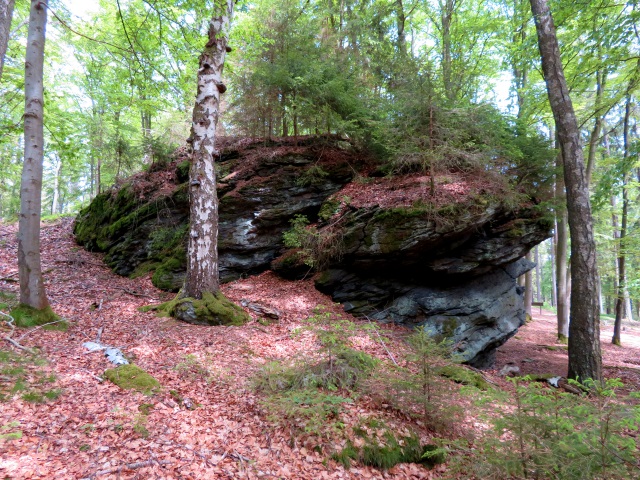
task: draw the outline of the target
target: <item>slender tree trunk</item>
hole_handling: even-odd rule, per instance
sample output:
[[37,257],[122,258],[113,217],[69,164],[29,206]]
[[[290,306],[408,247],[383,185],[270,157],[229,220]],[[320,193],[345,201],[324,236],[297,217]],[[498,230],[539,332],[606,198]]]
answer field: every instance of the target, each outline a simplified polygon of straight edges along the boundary
[[57,164],[54,177],[53,194],[51,208],[51,214],[54,215],[59,213],[59,202],[60,194],[59,196],[60,184],[60,178],[62,170],[62,160],[56,155]]
[[602,366],[601,362],[599,309],[597,291],[598,275],[592,216],[582,148],[580,142],[580,134],[563,70],[554,24],[546,0],[530,0],[535,21],[542,64],[550,104],[554,117],[563,157],[568,217],[571,239],[571,274],[572,282],[568,353],[569,353],[568,376],[583,381],[590,378],[599,382],[602,378]]
[[542,296],[541,286],[542,282],[542,269],[540,264],[540,260],[539,247],[537,244],[534,251],[536,265],[535,269],[536,277],[536,300],[540,303]]
[[549,254],[551,266],[551,306],[554,307],[557,305],[557,289],[556,282],[557,278],[556,274],[555,255],[555,251],[556,245],[555,236],[550,240],[549,250]]
[[395,0],[396,23],[397,33],[397,37],[396,44],[399,55],[404,59],[407,55],[407,46],[405,30],[406,16],[404,10],[403,0]]
[[41,310],[49,306],[45,291],[41,268],[40,245],[41,193],[42,185],[44,150],[43,125],[43,71],[45,36],[47,17],[47,0],[31,0],[31,6],[25,65],[25,102],[24,125],[25,149],[21,185],[21,206],[19,222],[18,249],[18,258],[20,285],[20,303]]
[[13,14],[15,0],[0,0],[0,81],[2,78],[3,68],[10,32]]
[[[555,257],[556,263],[556,290],[557,294],[556,298],[557,312],[557,340],[561,343],[567,343],[569,334],[569,308],[567,282],[568,251],[566,201],[564,180],[562,173],[556,177],[555,192],[557,205],[559,205],[556,215],[556,233],[554,238],[555,242],[556,253]],[[563,168],[562,163],[562,155],[558,155],[557,160],[557,170],[562,172]]]
[[[617,263],[618,265],[618,285],[615,311],[616,313],[612,343],[616,345],[621,345],[621,326],[625,302],[626,292],[626,239],[629,201],[627,188],[628,178],[626,163],[629,156],[629,126],[631,107],[631,96],[627,95],[625,110],[623,133],[623,141],[624,145],[623,158],[623,163],[622,194],[623,205],[622,208],[621,223],[619,232],[618,255]],[[627,311],[630,313],[630,307]]]
[[592,173],[595,163],[595,159],[598,141],[602,128],[604,112],[601,112],[602,106],[602,102],[606,80],[606,71],[600,68],[596,73],[596,87],[595,112],[595,121],[593,129],[590,135],[586,175],[588,185],[590,185]]
[[455,93],[453,88],[452,75],[452,51],[451,29],[456,0],[444,0],[440,0],[441,27],[442,45],[442,61],[443,83],[446,98],[451,101],[455,99]]
[[[529,270],[524,276],[525,280],[524,281],[525,292],[524,293],[524,305],[526,313],[531,317],[532,315],[533,288],[532,274],[532,270]],[[531,252],[527,252],[526,259],[530,261],[532,260],[532,256]]]
[[217,1],[215,5],[216,10],[210,22],[208,36],[209,40],[199,60],[198,86],[192,126],[193,158],[190,173],[190,227],[187,270],[182,295],[201,300],[203,293],[215,293],[219,291],[218,257],[217,250],[218,220],[218,205],[214,159],[216,131],[219,113],[220,96],[226,89],[222,81],[222,75],[227,48],[229,28],[234,6],[234,0]]

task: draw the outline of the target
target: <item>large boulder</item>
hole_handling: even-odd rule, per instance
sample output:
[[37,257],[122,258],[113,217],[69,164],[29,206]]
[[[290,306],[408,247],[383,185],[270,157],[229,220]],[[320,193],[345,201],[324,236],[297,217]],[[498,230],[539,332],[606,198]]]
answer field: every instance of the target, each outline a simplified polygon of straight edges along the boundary
[[[355,168],[361,167],[366,158],[347,143],[331,137],[293,139],[276,142],[253,141],[227,142],[216,164],[219,196],[219,265],[221,281],[225,282],[268,269],[272,260],[281,253],[283,232],[290,227],[289,221],[297,215],[315,217],[326,198],[340,189],[352,179]],[[153,271],[153,283],[160,288],[176,292],[181,287],[186,269],[187,228],[189,211],[187,184],[189,163],[184,152],[174,163],[150,169],[99,195],[77,217],[74,232],[77,242],[91,251],[106,252],[105,261],[117,274],[137,276]]]
[[[336,137],[304,138],[268,142],[244,140],[223,145],[217,164],[220,221],[219,234],[219,262],[222,282],[270,269],[288,278],[299,278],[316,269],[316,287],[344,305],[346,311],[384,322],[393,322],[413,327],[423,326],[436,335],[451,340],[465,361],[480,368],[491,365],[495,349],[512,336],[525,319],[522,292],[515,279],[534,265],[520,258],[550,235],[549,211],[504,175],[475,171],[447,171],[433,179],[420,173],[381,178],[365,154]],[[187,190],[189,163],[185,153],[173,163],[148,170],[101,194],[79,214],[74,231],[78,242],[90,250],[106,252],[105,261],[120,275],[141,275],[153,271],[153,283],[161,289],[178,291],[184,279],[189,208]],[[286,232],[290,241],[285,249],[282,235]]]

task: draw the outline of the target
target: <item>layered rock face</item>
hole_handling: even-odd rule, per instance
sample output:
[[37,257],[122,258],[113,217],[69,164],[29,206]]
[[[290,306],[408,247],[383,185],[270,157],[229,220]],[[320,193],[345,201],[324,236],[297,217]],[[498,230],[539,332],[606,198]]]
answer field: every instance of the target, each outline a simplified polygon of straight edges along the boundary
[[[522,293],[515,280],[534,265],[521,259],[531,248],[550,236],[550,224],[547,213],[528,198],[513,194],[504,182],[450,172],[434,181],[418,175],[390,178],[373,178],[365,174],[373,169],[363,154],[335,138],[310,139],[286,140],[267,147],[257,142],[227,147],[218,162],[220,208],[219,252],[221,280],[226,281],[272,268],[284,277],[293,278],[309,275],[312,265],[317,271],[316,286],[355,315],[366,315],[375,320],[428,328],[436,336],[450,339],[465,361],[479,368],[491,365],[496,348],[510,338],[525,321]],[[153,282],[162,289],[178,290],[184,274],[188,205],[186,195],[187,161],[164,171],[138,175],[121,188],[101,194],[78,217],[75,230],[77,241],[89,249],[108,252],[104,260],[119,274],[134,275],[154,270]],[[315,225],[297,232],[304,237],[297,248],[285,249],[282,238],[297,215],[304,215]]]

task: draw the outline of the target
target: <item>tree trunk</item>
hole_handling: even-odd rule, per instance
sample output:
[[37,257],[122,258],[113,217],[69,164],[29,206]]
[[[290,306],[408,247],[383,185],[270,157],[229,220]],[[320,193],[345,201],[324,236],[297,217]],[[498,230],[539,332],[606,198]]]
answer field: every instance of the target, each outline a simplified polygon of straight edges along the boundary
[[569,227],[571,238],[571,274],[572,282],[568,353],[569,353],[568,376],[583,381],[590,378],[599,382],[602,378],[602,372],[600,343],[599,302],[597,295],[598,271],[590,202],[582,148],[580,142],[580,134],[563,70],[554,24],[546,0],[530,0],[535,21],[542,64],[550,104],[554,117],[563,157]]
[[53,190],[52,200],[51,207],[51,214],[54,215],[59,213],[59,202],[60,194],[59,196],[60,184],[60,178],[62,170],[62,160],[56,155],[57,164],[55,170]]
[[396,44],[399,55],[404,59],[407,55],[407,50],[405,29],[406,17],[404,10],[403,0],[395,0],[396,25],[397,31],[397,37]]
[[0,79],[2,78],[3,68],[9,38],[15,0],[0,0]]
[[541,302],[543,297],[541,289],[542,279],[542,269],[540,264],[540,260],[539,247],[537,244],[534,251],[534,256],[536,265],[535,269],[536,279],[536,301]]
[[[525,277],[524,284],[525,289],[524,296],[524,305],[526,313],[530,318],[532,315],[533,287],[532,270],[530,270],[523,276]],[[531,252],[527,252],[526,259],[530,261],[532,260],[532,256]]]
[[210,22],[208,36],[209,40],[199,60],[198,86],[192,126],[193,158],[190,173],[190,227],[187,270],[182,295],[201,300],[203,293],[216,293],[219,289],[217,242],[218,228],[218,205],[214,159],[216,129],[219,113],[220,96],[226,89],[222,81],[222,73],[226,54],[231,17],[233,12],[234,0],[224,0],[223,4],[216,2],[216,9]]
[[[623,166],[622,191],[622,198],[623,202],[620,228],[619,233],[618,256],[617,262],[618,268],[618,285],[615,311],[616,313],[613,332],[612,343],[616,345],[621,345],[621,326],[625,302],[626,292],[626,239],[629,202],[627,189],[628,177],[626,165]],[[624,146],[623,157],[623,164],[625,164],[629,156],[629,124],[631,108],[631,96],[627,95],[625,110],[623,133],[623,142]],[[626,310],[630,313],[630,307]]]
[[587,165],[586,169],[587,183],[589,186],[591,183],[592,172],[595,164],[595,158],[597,147],[598,139],[601,133],[604,115],[602,111],[602,102],[606,80],[606,70],[600,69],[596,72],[596,87],[595,112],[595,123],[589,139],[589,147]]
[[554,236],[550,241],[549,250],[549,254],[551,266],[551,306],[554,307],[557,305],[557,288],[556,281],[557,277],[556,274],[555,255],[556,241]]
[[25,100],[24,129],[25,145],[24,162],[21,181],[21,206],[19,222],[18,247],[18,258],[20,285],[20,303],[41,310],[49,306],[45,291],[41,268],[40,245],[41,193],[42,185],[44,150],[43,125],[43,71],[45,36],[47,17],[47,0],[32,0],[31,5],[25,64]]
[[[563,205],[566,205],[565,186],[562,173],[556,177],[555,192],[557,204],[560,206],[556,214],[556,226],[555,243],[556,253],[555,257],[556,265],[556,282],[557,328],[557,340],[561,343],[567,343],[569,334],[569,308],[567,284],[567,270],[568,260],[567,251],[568,247],[567,230],[567,212]],[[557,161],[557,170],[562,172],[562,156],[558,154]]]
[[452,46],[451,33],[451,28],[455,5],[456,0],[444,0],[440,0],[441,27],[442,43],[442,61],[443,83],[446,98],[451,101],[455,99],[455,94],[452,81],[452,57],[451,50]]

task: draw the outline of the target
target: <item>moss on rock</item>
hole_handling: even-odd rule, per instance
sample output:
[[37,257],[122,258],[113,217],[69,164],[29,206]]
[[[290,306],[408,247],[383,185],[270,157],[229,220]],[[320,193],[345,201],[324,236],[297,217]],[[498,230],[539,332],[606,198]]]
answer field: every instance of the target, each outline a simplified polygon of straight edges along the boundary
[[184,298],[177,298],[169,302],[162,304],[155,308],[160,314],[164,314],[192,324],[205,325],[241,325],[251,320],[250,317],[243,309],[226,298],[220,291],[214,294],[210,293],[204,293],[202,299],[196,299],[188,297]]
[[159,381],[136,365],[132,364],[128,364],[119,366],[115,368],[106,370],[104,374],[105,378],[121,388],[127,390],[134,390],[149,395],[157,392],[161,387]]
[[177,292],[181,287],[184,279],[185,263],[183,258],[170,257],[172,258],[165,259],[156,269],[152,277],[152,284],[161,290]]
[[442,376],[450,379],[457,383],[473,386],[484,391],[491,389],[491,385],[483,378],[481,374],[472,371],[462,366],[456,365],[448,365],[439,369],[439,374]]

